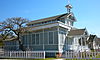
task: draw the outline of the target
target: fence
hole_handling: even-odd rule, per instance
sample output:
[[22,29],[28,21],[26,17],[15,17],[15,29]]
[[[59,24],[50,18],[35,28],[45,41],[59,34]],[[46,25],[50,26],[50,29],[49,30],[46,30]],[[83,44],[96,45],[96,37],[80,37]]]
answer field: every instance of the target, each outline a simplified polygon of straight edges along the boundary
[[75,52],[72,52],[66,51],[64,55],[63,54],[63,58],[70,59],[100,59],[99,57],[96,56],[100,56],[100,52],[77,52],[79,53]]
[[[0,54],[0,58],[28,58],[41,59],[45,59],[45,51],[5,51],[1,53]],[[100,58],[99,58],[100,56],[100,52],[72,52],[66,51],[63,55],[62,57],[68,59],[96,59],[100,59]],[[97,56],[98,56],[99,56],[98,58]]]
[[45,51],[7,51],[3,52],[1,55],[0,53],[0,58],[28,58],[41,59],[45,59]]

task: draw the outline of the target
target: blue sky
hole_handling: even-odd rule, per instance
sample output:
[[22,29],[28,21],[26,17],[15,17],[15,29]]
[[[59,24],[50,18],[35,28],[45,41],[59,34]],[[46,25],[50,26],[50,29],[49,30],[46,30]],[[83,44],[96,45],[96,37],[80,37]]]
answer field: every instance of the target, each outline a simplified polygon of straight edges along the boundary
[[[5,20],[6,18],[15,17],[21,17],[26,18],[30,20],[35,20],[43,18],[57,15],[62,14],[67,12],[65,6],[67,4],[67,0],[0,0],[0,22]],[[100,24],[100,0],[71,0],[71,4],[73,5],[73,9],[72,10],[77,20],[77,23],[76,21],[74,26],[80,28],[85,28],[85,26],[90,34],[95,34],[100,37],[100,26],[99,28]]]

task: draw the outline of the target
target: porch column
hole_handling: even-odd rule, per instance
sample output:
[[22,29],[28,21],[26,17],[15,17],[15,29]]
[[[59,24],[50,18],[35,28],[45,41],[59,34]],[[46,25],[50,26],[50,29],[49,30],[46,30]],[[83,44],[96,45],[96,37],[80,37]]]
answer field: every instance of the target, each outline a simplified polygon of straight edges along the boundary
[[82,40],[82,36],[81,38],[81,50],[82,48],[83,43]]
[[59,25],[57,29],[58,33],[58,51],[60,51],[60,41],[59,30]]
[[44,28],[43,30],[43,52],[44,50]]
[[[81,52],[82,50],[82,44],[83,46],[82,40],[82,36],[81,39]],[[82,57],[82,51],[81,53],[81,59]]]

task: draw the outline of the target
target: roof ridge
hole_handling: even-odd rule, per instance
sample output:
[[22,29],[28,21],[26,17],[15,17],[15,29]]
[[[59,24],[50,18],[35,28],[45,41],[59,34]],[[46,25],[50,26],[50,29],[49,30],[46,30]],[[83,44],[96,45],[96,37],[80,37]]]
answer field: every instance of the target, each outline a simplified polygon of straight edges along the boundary
[[51,20],[49,19],[53,20],[61,17],[67,14],[68,13],[63,13],[65,14],[62,14],[50,17],[40,19],[34,20],[28,23],[29,24],[31,24],[33,22],[46,20]]

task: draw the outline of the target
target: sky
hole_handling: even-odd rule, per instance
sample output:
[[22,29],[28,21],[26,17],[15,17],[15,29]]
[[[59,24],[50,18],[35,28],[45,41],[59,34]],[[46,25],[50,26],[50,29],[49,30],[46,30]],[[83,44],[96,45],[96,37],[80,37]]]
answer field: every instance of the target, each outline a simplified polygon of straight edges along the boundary
[[[15,17],[22,17],[30,20],[30,21],[39,19],[53,16],[65,13],[67,12],[67,9],[64,7],[68,4],[68,0],[0,0],[0,22],[1,22],[8,18]],[[70,2],[73,7],[72,11],[74,14],[77,20],[74,25],[76,27],[80,29],[83,28],[87,28],[87,30],[89,33],[90,34],[96,34],[99,38],[100,36],[100,0],[70,0]]]

